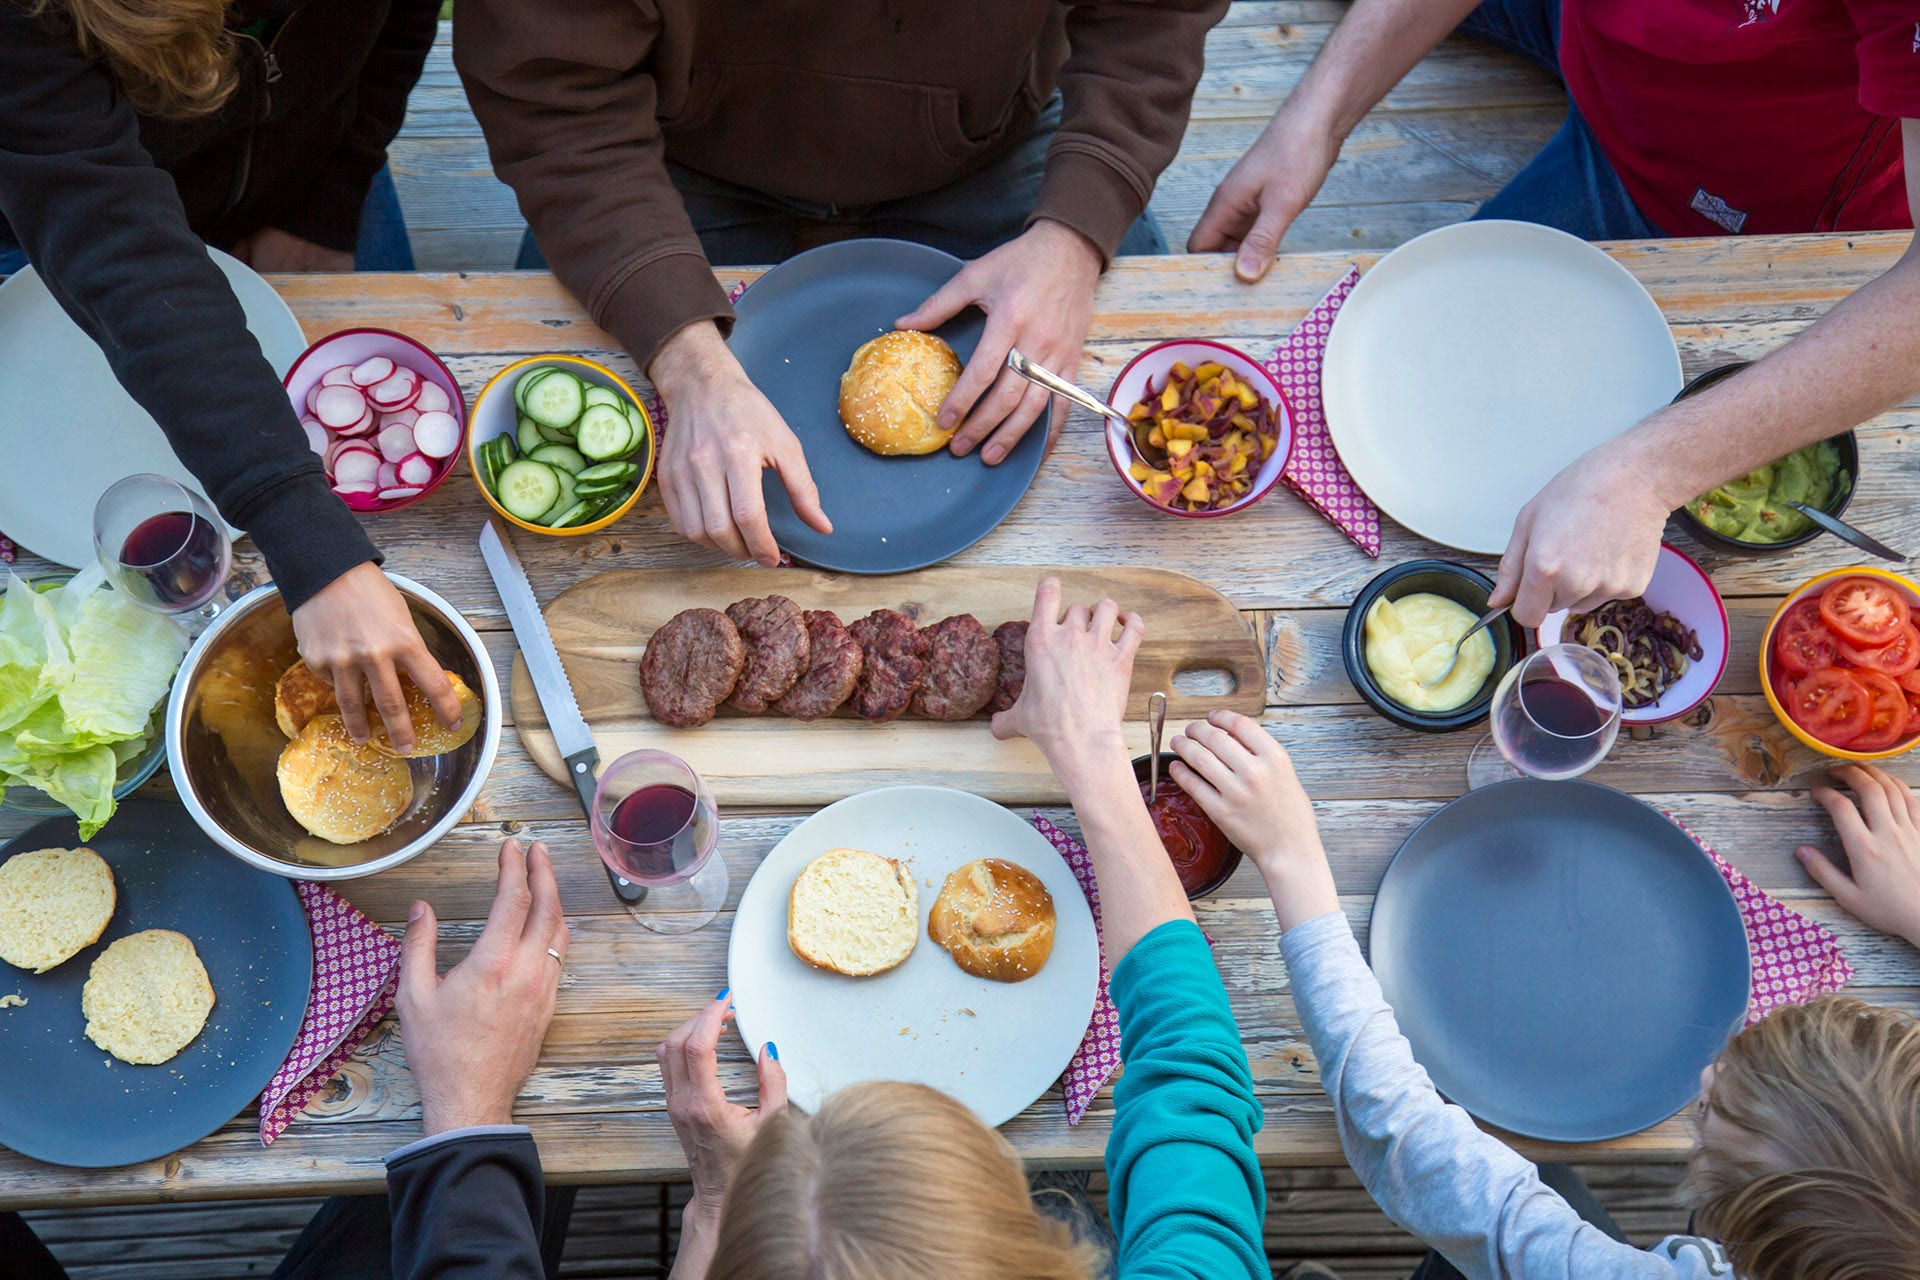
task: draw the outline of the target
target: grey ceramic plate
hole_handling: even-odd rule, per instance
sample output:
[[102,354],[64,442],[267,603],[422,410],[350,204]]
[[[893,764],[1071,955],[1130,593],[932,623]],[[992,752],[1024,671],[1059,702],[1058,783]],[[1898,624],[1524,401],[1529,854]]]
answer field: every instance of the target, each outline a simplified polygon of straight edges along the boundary
[[[27,1005],[0,1011],[0,1145],[52,1164],[107,1168],[162,1157],[203,1138],[249,1107],[286,1058],[303,1019],[311,984],[312,944],[306,919],[291,881],[243,866],[211,842],[178,804],[136,799],[121,802],[114,818],[87,843],[113,868],[118,900],[115,914],[99,942],[47,974],[33,975],[0,962],[0,995],[18,992]],[[206,1028],[179,1056],[160,1066],[133,1066],[114,1059],[85,1038],[80,996],[92,962],[115,939],[150,928],[171,928],[193,939],[217,1000]],[[0,848],[0,860],[22,851],[81,844],[72,817],[42,821]]]
[[1672,821],[1628,795],[1589,782],[1516,779],[1469,792],[1431,816],[1402,845],[1382,880],[1371,917],[1370,962],[1418,1059],[1442,1093],[1485,1122],[1524,1136],[1553,1141],[1600,1141],[1636,1132],[1675,1114],[1697,1094],[1699,1074],[1743,1022],[1751,980],[1747,938],[1734,896],[1707,856]]
[[[767,472],[764,489],[771,528],[780,546],[796,559],[828,570],[876,574],[900,572],[942,562],[984,537],[1015,507],[1031,483],[1045,454],[1048,420],[1044,414],[1000,464],[987,467],[976,452],[959,459],[944,450],[924,457],[880,457],[853,442],[838,416],[839,381],[857,348],[915,308],[962,268],[961,259],[931,247],[898,240],[858,239],[828,244],[795,256],[758,279],[740,298],[730,346],[752,380],[781,413],[799,438],[835,532],[822,536],[799,520],[774,472]],[[937,331],[964,361],[972,355],[985,323],[981,313],[970,309]]]

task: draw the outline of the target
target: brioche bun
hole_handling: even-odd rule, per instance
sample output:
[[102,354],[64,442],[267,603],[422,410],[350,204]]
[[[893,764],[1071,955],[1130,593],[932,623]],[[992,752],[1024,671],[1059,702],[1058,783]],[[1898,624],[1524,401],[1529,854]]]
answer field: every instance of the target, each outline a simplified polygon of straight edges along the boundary
[[333,686],[316,672],[303,659],[297,661],[282,674],[275,687],[275,720],[282,733],[289,739],[296,738],[311,719],[318,715],[335,713],[339,710]]
[[834,849],[815,858],[801,871],[791,890],[789,908],[789,943],[796,956],[814,966],[852,976],[868,976],[889,970],[906,960],[917,944],[919,931],[918,896],[914,879],[897,861],[856,849]]
[[947,342],[933,335],[911,330],[897,330],[874,338],[857,349],[840,383],[839,411],[843,424],[856,443],[880,455],[927,455],[945,447],[954,433],[937,426],[937,411],[955,385],[964,366]]
[[277,770],[282,798],[291,816],[312,835],[339,845],[359,843],[386,830],[409,806],[413,797],[412,773],[405,761],[367,744],[354,744],[338,714],[315,716],[281,754]]
[[[426,696],[406,671],[398,674],[406,701],[417,744],[408,757],[423,757],[449,753],[468,742],[480,726],[482,709],[480,699],[454,671],[443,671],[461,704],[461,724],[457,730],[444,729]],[[297,737],[315,716],[339,713],[334,687],[300,659],[283,673],[275,689],[275,721],[289,739]],[[396,756],[386,729],[377,711],[369,709],[370,741],[378,750]]]
[[1003,982],[1021,982],[1039,972],[1050,956],[1055,931],[1055,908],[1050,894],[1038,877],[1025,868],[1001,859],[978,859],[951,872],[935,900],[928,923],[929,937],[948,951],[963,970],[975,976]]
[[118,900],[111,870],[95,852],[85,847],[72,849],[50,848],[17,854],[0,865],[0,960],[30,972],[44,973],[60,965],[98,940],[110,921]]
[[178,932],[155,929],[117,939],[94,961],[81,995],[86,1037],[115,1057],[134,1065],[157,1065],[171,1060],[200,1034],[216,1001],[211,982],[191,940]]

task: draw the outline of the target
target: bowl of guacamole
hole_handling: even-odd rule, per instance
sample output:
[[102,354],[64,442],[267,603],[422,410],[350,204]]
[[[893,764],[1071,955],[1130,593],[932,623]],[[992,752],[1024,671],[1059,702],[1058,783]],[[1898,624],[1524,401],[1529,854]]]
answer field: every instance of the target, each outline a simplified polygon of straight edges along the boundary
[[[1854,433],[1850,431],[1806,446],[1695,497],[1676,513],[1692,537],[1707,545],[1748,555],[1774,554],[1805,544],[1823,531],[1789,503],[1797,501],[1839,517],[1851,500],[1858,469],[1858,451]],[[1744,363],[1711,369],[1688,384],[1677,399],[1694,394],[1745,367]]]

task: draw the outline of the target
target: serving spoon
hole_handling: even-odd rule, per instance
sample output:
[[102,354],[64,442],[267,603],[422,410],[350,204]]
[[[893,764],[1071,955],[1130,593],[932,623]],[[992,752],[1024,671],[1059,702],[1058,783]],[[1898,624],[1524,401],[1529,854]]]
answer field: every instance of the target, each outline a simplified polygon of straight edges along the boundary
[[1129,431],[1130,439],[1132,423],[1126,414],[1112,407],[1075,384],[1031,361],[1016,349],[1009,349],[1006,361],[1007,367],[1019,376],[1059,395],[1095,413],[1106,417]]
[[1856,547],[1880,558],[1904,564],[1909,558],[1855,527],[1823,510],[1802,502],[1790,500],[1785,504],[1804,515],[1816,525]]
[[1437,678],[1431,683],[1416,678],[1421,687],[1431,689],[1443,684],[1458,664],[1465,643],[1474,635],[1489,625],[1508,610],[1508,605],[1491,609],[1481,616],[1455,644],[1451,659]]
[[1157,795],[1167,698],[1165,692],[1155,691],[1149,697],[1150,755],[1150,787],[1148,800],[1149,808],[1156,801]]

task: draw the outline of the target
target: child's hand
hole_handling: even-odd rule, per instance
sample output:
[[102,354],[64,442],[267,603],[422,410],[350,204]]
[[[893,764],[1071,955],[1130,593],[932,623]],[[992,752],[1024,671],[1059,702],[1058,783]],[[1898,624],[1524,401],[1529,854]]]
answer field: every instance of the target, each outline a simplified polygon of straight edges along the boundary
[[1255,862],[1267,885],[1283,929],[1338,908],[1337,895],[1311,807],[1284,749],[1255,720],[1231,711],[1215,711],[1206,721],[1194,722],[1169,745],[1180,758],[1170,768],[1171,779],[1196,800],[1233,843]]
[[1852,799],[1828,786],[1813,789],[1812,796],[1831,816],[1851,866],[1851,876],[1815,847],[1803,845],[1795,851],[1810,875],[1846,909],[1864,923],[1920,946],[1920,803],[1906,785],[1872,765],[1836,767],[1832,774],[1854,792]]

